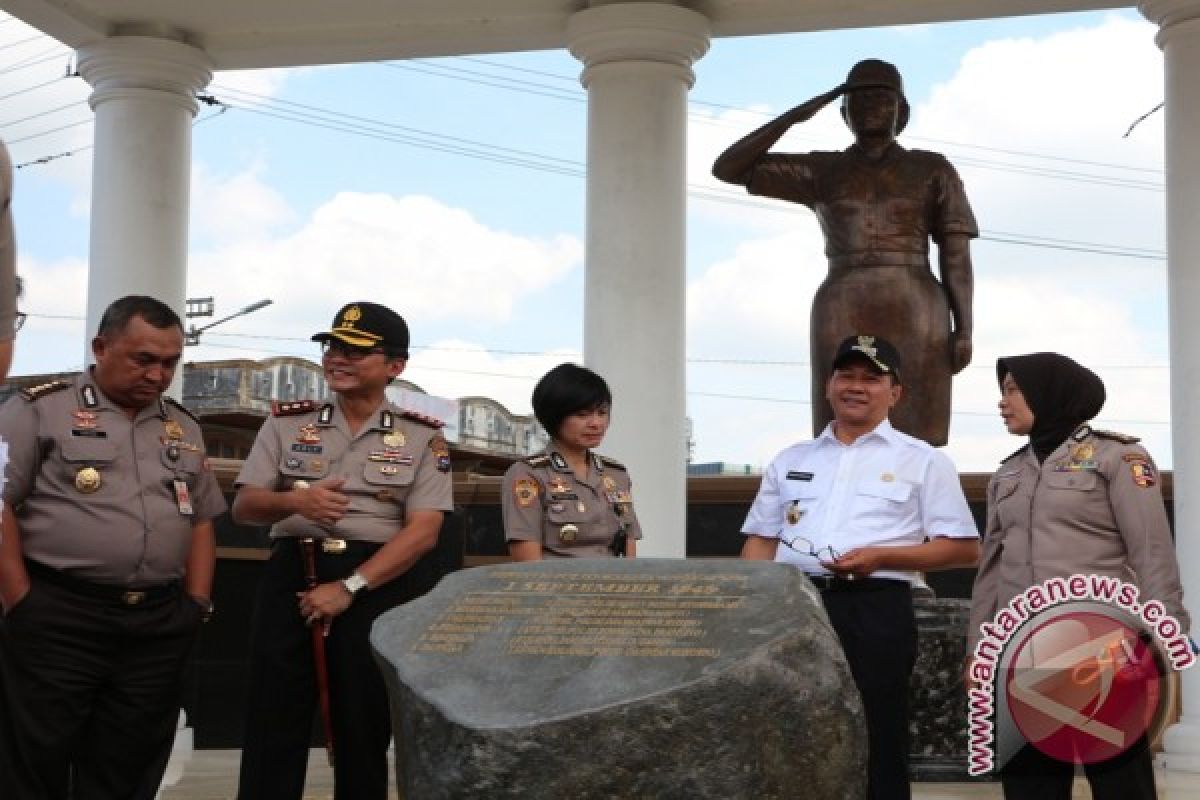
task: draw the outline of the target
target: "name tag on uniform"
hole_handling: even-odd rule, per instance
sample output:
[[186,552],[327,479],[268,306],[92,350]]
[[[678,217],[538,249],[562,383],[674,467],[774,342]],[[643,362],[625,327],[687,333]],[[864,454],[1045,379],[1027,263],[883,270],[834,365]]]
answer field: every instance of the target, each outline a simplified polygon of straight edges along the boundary
[[177,479],[172,482],[179,511],[183,515],[190,516],[194,514],[194,510],[190,500],[190,493],[187,484],[182,480]]
[[106,431],[96,429],[76,428],[71,431],[72,435],[77,437],[100,438],[107,438],[107,434]]
[[803,471],[796,471],[788,471],[786,475],[786,479],[789,480],[812,481],[815,473]]

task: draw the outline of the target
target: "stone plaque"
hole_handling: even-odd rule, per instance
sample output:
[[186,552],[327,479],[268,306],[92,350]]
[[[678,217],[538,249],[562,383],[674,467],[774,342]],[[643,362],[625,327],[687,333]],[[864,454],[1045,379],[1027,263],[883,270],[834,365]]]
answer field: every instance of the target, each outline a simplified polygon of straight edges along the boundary
[[484,567],[451,574],[431,593],[378,619],[370,637],[389,688],[398,743],[397,769],[407,800],[430,798],[793,798],[857,798],[865,791],[865,734],[859,697],[817,594],[794,568],[773,563],[730,560],[574,559]]

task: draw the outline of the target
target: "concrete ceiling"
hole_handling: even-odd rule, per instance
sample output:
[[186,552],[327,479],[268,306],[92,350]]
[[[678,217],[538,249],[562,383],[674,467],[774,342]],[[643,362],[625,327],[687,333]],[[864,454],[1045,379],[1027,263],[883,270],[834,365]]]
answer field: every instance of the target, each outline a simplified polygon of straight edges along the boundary
[[[111,35],[130,34],[155,35],[184,40],[207,51],[219,69],[289,66],[561,48],[566,46],[566,21],[572,13],[609,0],[433,0],[0,0],[1,8],[75,49]],[[716,37],[853,28],[1126,7],[1129,3],[1094,0],[695,0],[677,3],[708,15]]]

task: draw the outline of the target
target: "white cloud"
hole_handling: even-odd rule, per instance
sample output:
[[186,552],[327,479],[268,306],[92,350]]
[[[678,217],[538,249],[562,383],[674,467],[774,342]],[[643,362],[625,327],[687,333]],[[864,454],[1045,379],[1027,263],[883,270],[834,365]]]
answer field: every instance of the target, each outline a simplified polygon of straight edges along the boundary
[[509,320],[518,301],[559,281],[582,260],[582,244],[574,237],[560,235],[545,239],[524,237],[487,227],[470,214],[427,197],[341,192],[319,207],[297,231],[271,239],[243,239],[192,255],[189,278],[189,296],[218,296],[223,307],[234,309],[268,296],[276,304],[253,317],[255,329],[269,328],[274,336],[297,339],[300,352],[309,352],[308,335],[323,326],[342,303],[366,297],[397,309],[412,323],[466,318],[499,325]]
[[193,168],[191,188],[191,231],[193,239],[208,237],[220,242],[262,239],[282,225],[292,221],[294,216],[284,197],[260,178],[265,169],[261,161],[243,171],[226,178],[216,174],[203,164],[198,164]]

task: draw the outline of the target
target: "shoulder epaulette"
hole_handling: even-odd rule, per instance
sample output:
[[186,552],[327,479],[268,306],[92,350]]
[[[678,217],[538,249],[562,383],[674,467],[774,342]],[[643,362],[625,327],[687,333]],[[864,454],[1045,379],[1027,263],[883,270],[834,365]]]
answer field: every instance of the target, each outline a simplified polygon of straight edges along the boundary
[[1003,464],[1013,459],[1027,450],[1030,445],[1026,444],[1019,448],[1015,451],[1002,459],[1000,463]]
[[440,429],[446,426],[444,422],[435,418],[410,410],[400,410],[399,416],[425,425],[435,429]]
[[598,456],[601,463],[605,466],[623,471],[628,471],[622,463],[610,458],[603,456]]
[[523,459],[528,465],[539,468],[547,465],[551,463],[551,457],[545,454],[540,454]]
[[46,383],[26,388],[20,390],[20,395],[27,400],[31,401],[35,401],[50,394],[66,389],[71,385],[69,381],[57,380]]
[[1113,440],[1123,444],[1132,444],[1140,441],[1140,437],[1104,430],[1093,429],[1092,433],[1101,438]]
[[167,403],[168,403],[198,424],[200,424],[200,420],[188,409],[178,401],[171,397],[163,395]]
[[284,402],[272,401],[272,415],[281,417],[284,416],[291,416],[311,412],[317,410],[318,406],[316,402],[311,400]]

